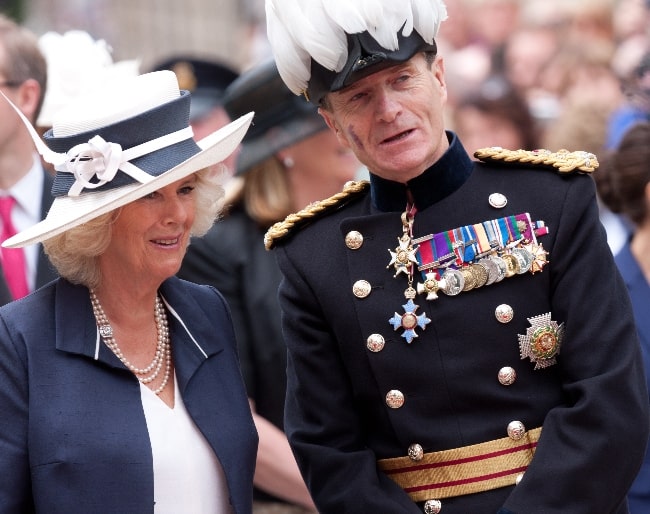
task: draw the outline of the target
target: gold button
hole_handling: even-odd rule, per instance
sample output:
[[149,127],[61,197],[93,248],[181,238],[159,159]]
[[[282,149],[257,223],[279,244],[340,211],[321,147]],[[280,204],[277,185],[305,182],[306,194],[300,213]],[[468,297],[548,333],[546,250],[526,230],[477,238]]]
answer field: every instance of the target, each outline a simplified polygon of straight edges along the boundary
[[371,292],[371,287],[370,283],[365,280],[357,280],[353,285],[353,294],[358,298],[366,298]]
[[507,386],[512,385],[516,380],[516,371],[511,367],[504,367],[499,370],[498,375],[498,380],[502,385]]
[[405,402],[405,398],[402,392],[398,390],[390,390],[386,395],[386,402],[387,406],[393,409],[397,409],[403,406],[404,402]]
[[383,336],[379,334],[371,334],[367,339],[367,347],[370,351],[375,353],[379,352],[384,349],[385,344],[385,340]]
[[526,432],[525,427],[522,422],[518,421],[513,421],[508,424],[507,431],[508,435],[512,440],[517,441],[523,438]]
[[421,445],[417,443],[416,443],[409,445],[408,451],[408,455],[411,460],[416,461],[416,462],[421,460],[422,459],[424,454],[423,449]]
[[427,500],[424,504],[424,513],[427,514],[438,514],[441,512],[442,506],[441,501],[439,500]]
[[495,310],[495,316],[497,320],[501,323],[506,324],[513,320],[514,314],[514,310],[510,305],[506,304],[500,304]]
[[360,248],[363,244],[363,237],[361,233],[357,231],[349,231],[345,238],[345,243],[348,248],[352,250],[356,250]]

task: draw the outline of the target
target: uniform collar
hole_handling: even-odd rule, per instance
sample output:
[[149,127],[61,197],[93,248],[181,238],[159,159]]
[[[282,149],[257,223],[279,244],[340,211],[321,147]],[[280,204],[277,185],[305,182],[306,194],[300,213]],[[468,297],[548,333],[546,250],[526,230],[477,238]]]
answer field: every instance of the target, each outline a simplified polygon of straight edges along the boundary
[[384,179],[371,173],[370,177],[372,202],[376,208],[384,212],[403,211],[407,203],[407,191],[410,191],[416,207],[422,210],[445,198],[461,187],[467,180],[471,174],[473,167],[473,163],[466,152],[457,136],[452,132],[447,132],[450,146],[440,159],[420,175],[409,181],[405,184]]

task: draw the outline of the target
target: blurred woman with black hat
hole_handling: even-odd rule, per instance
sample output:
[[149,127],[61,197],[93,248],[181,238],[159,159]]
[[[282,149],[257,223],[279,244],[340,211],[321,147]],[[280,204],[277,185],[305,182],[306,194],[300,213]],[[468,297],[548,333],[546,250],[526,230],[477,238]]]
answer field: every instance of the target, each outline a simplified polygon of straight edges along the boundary
[[260,439],[255,479],[256,491],[255,513],[300,513],[316,510],[301,478],[282,429],[286,380],[286,350],[280,327],[280,313],[277,296],[280,274],[273,255],[264,250],[263,235],[270,226],[296,210],[340,191],[345,183],[354,178],[361,165],[351,152],[342,148],[334,135],[330,132],[314,106],[292,94],[283,83],[273,62],[266,62],[244,73],[225,90],[224,105],[232,119],[255,109],[255,117],[238,156],[237,173],[226,199],[227,216],[202,237],[193,239],[179,273],[180,277],[199,283],[214,285],[223,293],[231,307],[242,367]]

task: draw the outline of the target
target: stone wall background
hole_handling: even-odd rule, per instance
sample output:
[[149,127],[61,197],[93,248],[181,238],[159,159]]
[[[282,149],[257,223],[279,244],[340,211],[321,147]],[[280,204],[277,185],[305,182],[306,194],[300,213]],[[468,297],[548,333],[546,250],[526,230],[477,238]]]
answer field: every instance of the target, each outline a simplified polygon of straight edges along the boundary
[[86,30],[94,39],[105,39],[113,48],[114,61],[125,59],[141,59],[141,72],[147,71],[158,62],[171,56],[180,54],[218,59],[241,71],[268,55],[265,37],[263,0],[24,0],[24,24],[39,35],[50,30],[62,33],[72,29]]

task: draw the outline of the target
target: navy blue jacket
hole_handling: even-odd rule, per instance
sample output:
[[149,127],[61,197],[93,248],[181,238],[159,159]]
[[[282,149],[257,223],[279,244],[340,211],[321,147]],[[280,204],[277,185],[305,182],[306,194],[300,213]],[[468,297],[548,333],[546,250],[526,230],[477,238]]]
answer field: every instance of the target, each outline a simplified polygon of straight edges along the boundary
[[[280,289],[284,331],[288,348],[288,381],[285,430],[321,514],[394,513],[422,513],[422,509],[376,466],[377,459],[406,456],[410,444],[419,443],[426,452],[445,450],[506,437],[508,423],[518,419],[529,429],[544,426],[534,459],[519,485],[442,500],[442,513],[589,514],[626,513],[625,495],[642,461],[649,430],[649,408],[642,361],[627,292],[613,261],[597,211],[594,182],[588,175],[562,176],[552,171],[472,162],[453,134],[450,149],[437,163],[406,186],[371,176],[371,190],[278,242],[277,258],[284,276]],[[452,297],[440,293],[437,300],[428,301],[420,294],[414,301],[431,321],[409,345],[388,321],[405,303],[406,277],[387,265],[402,233],[401,215],[407,205],[407,186],[417,207],[413,228],[414,238],[523,212],[546,222],[550,233],[538,239],[549,253],[549,262],[541,273],[519,275]],[[566,328],[557,363],[541,370],[520,355],[519,338],[531,325],[528,318],[548,313]],[[401,408],[388,408],[385,397],[390,390],[401,390],[406,400]],[[499,323],[494,312],[501,303],[513,307],[514,317],[509,323]],[[506,387],[496,377],[505,365],[516,369],[517,381]],[[363,244],[357,251],[346,247],[345,237],[351,230],[363,234]],[[366,343],[370,334],[381,334],[386,342],[383,351],[371,352]],[[352,284],[364,279],[372,286],[368,297],[356,298]],[[491,193],[505,194],[507,205],[499,210],[487,201]]]
[[[616,256],[615,260],[627,287],[629,292],[633,308],[643,355],[648,389],[650,390],[650,318],[647,313],[650,306],[650,286],[632,253],[628,242]],[[650,511],[650,449],[649,447],[640,471],[631,488],[628,496],[631,514],[644,514]]]
[[[141,400],[139,382],[104,344],[98,344],[98,334],[87,289],[60,279],[29,296],[0,308],[0,492],[0,512],[10,514],[23,513],[154,513],[154,502],[152,453]],[[188,412],[218,456],[226,475],[231,503],[236,514],[250,514],[252,506],[252,483],[257,445],[257,438],[240,372],[230,316],[223,298],[212,288],[190,284],[171,277],[161,287],[161,295],[170,308],[170,336],[178,385]]]

